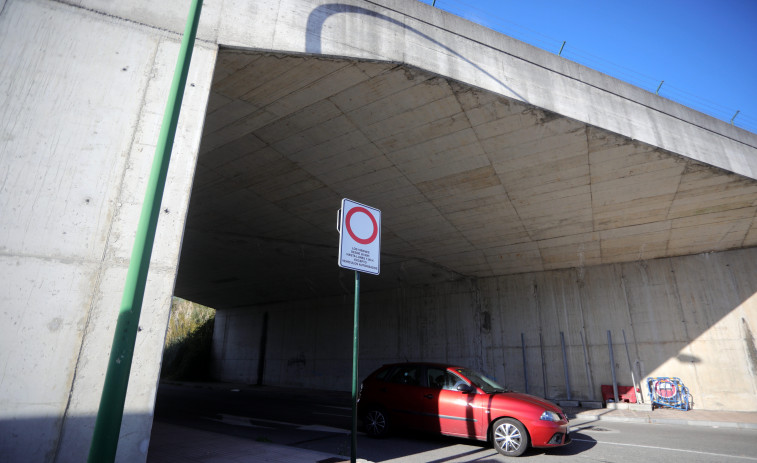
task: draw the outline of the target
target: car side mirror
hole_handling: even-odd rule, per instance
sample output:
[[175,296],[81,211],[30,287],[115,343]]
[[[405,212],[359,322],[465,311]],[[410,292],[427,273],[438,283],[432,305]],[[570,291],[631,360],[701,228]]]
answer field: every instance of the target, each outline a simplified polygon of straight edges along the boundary
[[465,384],[461,384],[456,387],[457,391],[467,394],[471,393],[473,391],[473,387],[471,385]]

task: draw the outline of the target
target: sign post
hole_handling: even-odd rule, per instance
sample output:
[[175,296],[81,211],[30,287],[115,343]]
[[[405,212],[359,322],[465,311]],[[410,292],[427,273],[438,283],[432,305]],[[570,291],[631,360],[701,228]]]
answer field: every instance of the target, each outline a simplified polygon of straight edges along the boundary
[[358,360],[359,348],[359,308],[360,272],[378,275],[380,271],[381,212],[377,209],[344,198],[338,214],[337,229],[340,233],[338,266],[355,271],[355,287],[353,341],[352,409],[351,463],[356,463],[357,433]]

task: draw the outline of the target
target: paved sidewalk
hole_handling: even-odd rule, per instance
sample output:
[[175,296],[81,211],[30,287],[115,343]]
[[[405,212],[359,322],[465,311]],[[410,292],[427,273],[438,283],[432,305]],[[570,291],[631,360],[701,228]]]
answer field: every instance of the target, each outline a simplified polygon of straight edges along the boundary
[[617,409],[587,409],[563,407],[571,420],[597,420],[680,425],[728,427],[757,429],[757,412],[717,411],[692,409],[687,411],[673,409],[659,408],[652,411],[644,411]]
[[[316,463],[333,463],[349,461],[349,457],[341,456],[298,448],[262,442],[160,422],[154,420],[147,460],[147,463],[295,463],[299,462]],[[363,460],[357,460],[363,463],[370,463]]]
[[[316,463],[334,463],[350,461],[347,457],[276,444],[254,441],[242,438],[155,421],[153,427],[147,463],[291,463],[299,462]],[[695,410],[683,411],[671,409],[658,409],[650,411],[567,408],[565,410],[571,421],[613,421],[696,426],[710,426],[757,429],[757,412],[746,412]],[[363,463],[370,463],[365,460],[359,459]]]

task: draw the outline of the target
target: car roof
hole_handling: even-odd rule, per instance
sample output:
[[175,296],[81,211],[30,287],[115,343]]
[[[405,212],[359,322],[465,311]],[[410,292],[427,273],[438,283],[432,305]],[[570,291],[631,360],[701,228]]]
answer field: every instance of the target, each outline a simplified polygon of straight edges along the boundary
[[434,362],[410,361],[406,362],[402,362],[385,364],[380,368],[385,368],[397,366],[421,366],[443,368],[445,369],[450,368],[463,368],[459,366],[454,364],[449,364]]

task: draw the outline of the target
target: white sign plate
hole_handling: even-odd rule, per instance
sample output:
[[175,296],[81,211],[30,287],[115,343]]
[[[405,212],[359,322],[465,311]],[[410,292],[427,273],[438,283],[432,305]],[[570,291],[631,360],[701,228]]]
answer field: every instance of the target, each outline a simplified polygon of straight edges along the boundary
[[340,267],[371,274],[378,275],[380,271],[381,212],[380,210],[367,206],[345,198],[342,203],[338,219],[338,229],[340,233],[339,250],[339,260],[338,264]]

